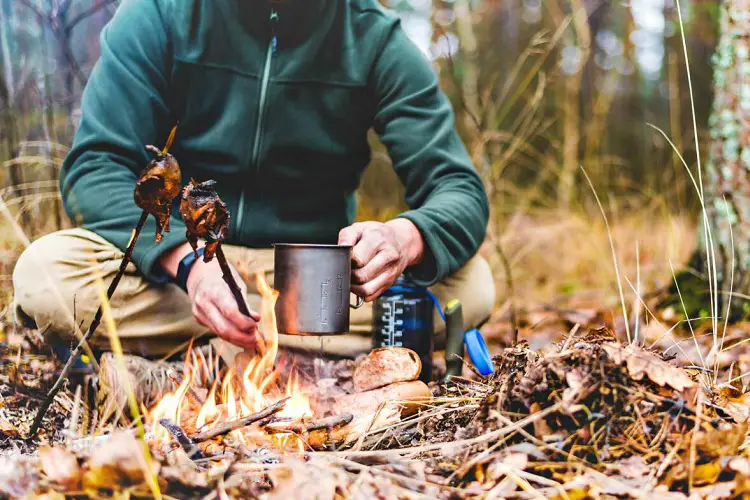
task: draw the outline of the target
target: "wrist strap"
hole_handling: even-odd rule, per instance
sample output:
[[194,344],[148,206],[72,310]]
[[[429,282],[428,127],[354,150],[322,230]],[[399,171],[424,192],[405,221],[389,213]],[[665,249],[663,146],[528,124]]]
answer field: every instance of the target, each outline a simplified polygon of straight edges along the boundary
[[187,282],[190,271],[196,260],[204,255],[205,247],[201,247],[195,252],[191,251],[180,261],[175,279],[175,283],[187,293]]

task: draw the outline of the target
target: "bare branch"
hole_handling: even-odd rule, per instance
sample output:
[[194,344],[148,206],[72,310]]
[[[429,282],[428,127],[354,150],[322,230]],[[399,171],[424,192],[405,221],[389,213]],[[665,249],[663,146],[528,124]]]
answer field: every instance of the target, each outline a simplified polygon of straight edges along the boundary
[[64,28],[65,32],[69,35],[74,28],[82,21],[94,15],[101,10],[109,6],[117,3],[117,0],[102,0],[93,6],[86,10],[80,13],[69,22],[67,24]]
[[19,3],[32,10],[38,19],[39,22],[42,23],[48,22],[48,15],[44,12],[37,6],[28,0],[18,0]]

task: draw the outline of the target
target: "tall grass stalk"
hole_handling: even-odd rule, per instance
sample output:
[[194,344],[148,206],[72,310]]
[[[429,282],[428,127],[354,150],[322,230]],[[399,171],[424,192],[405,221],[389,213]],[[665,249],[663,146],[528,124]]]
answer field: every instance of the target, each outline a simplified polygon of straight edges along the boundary
[[118,374],[126,392],[129,409],[135,423],[138,437],[142,447],[143,453],[138,457],[148,485],[154,498],[161,499],[162,495],[158,483],[149,447],[146,441],[145,431],[143,421],[133,389],[129,373],[124,360],[124,354],[112,313],[105,286],[101,277],[97,276],[96,282],[102,309],[102,318],[109,337],[111,349],[116,362]]
[[610,225],[605,211],[594,186],[588,174],[584,168],[580,166],[582,172],[590,187],[605,223],[613,261],[622,311],[628,343],[632,343],[629,321],[620,272],[615,246]]

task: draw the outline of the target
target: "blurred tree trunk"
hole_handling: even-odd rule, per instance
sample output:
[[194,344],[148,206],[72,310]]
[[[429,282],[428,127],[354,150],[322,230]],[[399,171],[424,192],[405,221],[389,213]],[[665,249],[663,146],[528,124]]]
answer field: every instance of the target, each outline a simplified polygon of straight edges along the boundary
[[[714,90],[713,110],[709,121],[711,136],[709,155],[704,182],[704,197],[716,258],[716,277],[719,283],[720,302],[724,304],[718,315],[725,315],[729,290],[744,296],[732,298],[732,316],[746,312],[750,303],[746,298],[750,293],[750,84],[748,79],[750,74],[750,0],[723,0],[720,25],[721,32],[715,55]],[[714,266],[707,268],[705,255],[708,244],[701,229],[699,257],[702,271],[713,277]]]

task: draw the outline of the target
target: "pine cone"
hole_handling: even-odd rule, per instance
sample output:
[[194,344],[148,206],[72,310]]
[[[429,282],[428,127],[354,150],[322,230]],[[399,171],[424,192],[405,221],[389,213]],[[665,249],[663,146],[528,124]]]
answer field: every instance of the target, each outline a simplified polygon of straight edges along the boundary
[[208,262],[213,258],[217,246],[225,239],[230,220],[230,215],[226,205],[219,197],[215,190],[216,182],[212,180],[199,183],[193,179],[183,188],[180,209],[180,213],[187,227],[187,238],[194,250],[197,250],[197,242],[200,237],[207,242],[204,255],[204,261]]
[[134,194],[135,203],[143,210],[152,215],[156,220],[156,241],[161,241],[163,231],[170,232],[169,222],[173,200],[180,194],[181,178],[181,168],[173,155],[164,152],[153,146],[145,146],[157,155],[141,173],[137,182]]

